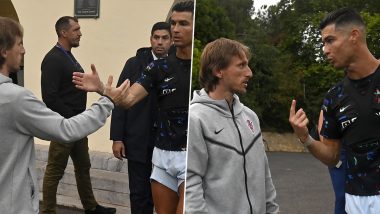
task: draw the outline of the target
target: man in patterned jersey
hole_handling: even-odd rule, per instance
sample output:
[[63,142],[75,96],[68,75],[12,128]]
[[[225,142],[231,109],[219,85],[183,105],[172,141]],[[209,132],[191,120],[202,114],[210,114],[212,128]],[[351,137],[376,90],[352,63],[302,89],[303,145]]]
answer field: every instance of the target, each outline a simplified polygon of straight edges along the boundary
[[345,192],[346,204],[345,209],[347,213],[377,213],[380,208],[380,141],[380,76],[379,61],[372,55],[367,47],[365,25],[359,14],[351,9],[342,8],[328,14],[320,24],[322,39],[324,46],[324,53],[332,65],[338,69],[344,68],[347,74],[345,78],[329,90],[324,100],[323,107],[323,121],[321,132],[323,139],[317,141],[310,137],[307,127],[308,119],[303,109],[296,110],[296,100],[292,101],[289,120],[296,134],[313,155],[325,164],[333,166],[339,161],[340,146],[346,150],[346,163]]
[[[156,60],[147,67],[138,81],[131,86],[124,100],[123,107],[128,109],[150,93],[151,89],[156,89],[158,97],[158,120],[157,118],[158,130],[155,139],[155,146],[152,159],[153,167],[151,178],[151,185],[155,209],[158,214],[163,213],[173,213],[182,214],[183,210],[185,173],[186,167],[187,125],[190,85],[190,81],[193,26],[194,2],[192,1],[178,2],[173,8],[170,20],[172,37],[176,50],[176,54],[164,59]],[[100,91],[103,85],[100,81],[96,73],[89,74],[79,73],[74,73],[73,79],[78,88],[88,91]]]

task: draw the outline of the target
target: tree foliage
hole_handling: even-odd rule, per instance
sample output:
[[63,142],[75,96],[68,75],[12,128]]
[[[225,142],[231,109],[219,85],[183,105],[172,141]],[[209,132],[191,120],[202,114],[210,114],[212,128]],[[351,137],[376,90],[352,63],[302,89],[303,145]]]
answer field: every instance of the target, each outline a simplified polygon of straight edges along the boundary
[[196,5],[196,15],[195,20],[196,18],[195,30],[194,35],[195,33],[195,38],[199,40],[203,45],[209,42],[221,37],[232,38],[234,37],[235,25],[231,22],[227,13],[225,9],[224,9],[218,4],[216,0],[207,0],[205,1],[198,1]]

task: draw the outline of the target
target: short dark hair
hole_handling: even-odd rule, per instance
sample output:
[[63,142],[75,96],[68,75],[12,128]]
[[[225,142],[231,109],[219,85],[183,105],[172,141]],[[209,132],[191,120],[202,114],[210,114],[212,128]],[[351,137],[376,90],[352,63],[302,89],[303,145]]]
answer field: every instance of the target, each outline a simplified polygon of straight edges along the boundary
[[155,23],[152,27],[151,32],[151,36],[153,36],[154,32],[157,30],[166,30],[168,31],[170,36],[171,36],[171,27],[169,23],[165,22],[159,22]]
[[224,38],[220,38],[207,44],[204,49],[201,56],[200,65],[200,72],[199,77],[200,85],[208,92],[213,91],[218,83],[220,79],[212,74],[214,70],[219,70],[227,68],[230,65],[232,57],[236,56],[241,58],[245,55],[249,60],[250,56],[250,52],[248,47],[237,41]]
[[58,36],[59,37],[61,36],[60,33],[62,30],[68,30],[70,26],[70,20],[74,20],[73,21],[78,23],[78,19],[75,17],[68,16],[64,16],[60,18],[59,18],[56,23],[55,25],[55,29]]
[[[15,44],[16,40],[16,36],[17,37],[23,38],[23,30],[21,25],[17,22],[10,18],[6,17],[0,17],[0,51],[7,50],[11,49]],[[4,65],[5,59],[0,54],[0,67]]]
[[172,12],[176,11],[179,12],[191,12],[193,16],[194,12],[194,2],[192,1],[183,1],[178,3],[172,8]]
[[322,31],[327,25],[334,24],[337,28],[346,26],[350,24],[354,24],[358,26],[365,27],[365,24],[362,18],[359,13],[358,13],[354,10],[350,8],[340,8],[327,14],[323,20],[321,22],[319,27]]

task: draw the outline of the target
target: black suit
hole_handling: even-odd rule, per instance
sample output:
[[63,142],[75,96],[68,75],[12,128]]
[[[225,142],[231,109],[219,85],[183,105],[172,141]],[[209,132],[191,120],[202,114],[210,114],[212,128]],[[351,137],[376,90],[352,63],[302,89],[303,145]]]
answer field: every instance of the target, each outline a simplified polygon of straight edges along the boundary
[[[111,140],[116,141],[123,141],[126,149],[126,157],[128,160],[128,169],[130,194],[131,210],[132,214],[143,213],[153,213],[153,202],[151,194],[150,181],[150,176],[152,168],[152,163],[151,163],[155,132],[154,127],[155,116],[157,111],[157,96],[155,92],[149,94],[149,95],[129,109],[127,110],[117,107],[113,110],[111,122]],[[151,48],[140,48],[137,52],[135,57],[128,59],[119,77],[118,86],[125,80],[129,79],[133,85],[140,76],[142,72],[145,68],[153,59]]]

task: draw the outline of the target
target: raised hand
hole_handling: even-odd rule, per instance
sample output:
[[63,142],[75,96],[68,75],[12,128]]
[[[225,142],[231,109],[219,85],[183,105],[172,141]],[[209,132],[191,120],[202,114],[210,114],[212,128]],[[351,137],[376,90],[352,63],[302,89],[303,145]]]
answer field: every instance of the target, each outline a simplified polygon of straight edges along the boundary
[[307,125],[309,121],[305,113],[301,107],[297,112],[295,112],[296,108],[296,101],[292,99],[292,103],[290,108],[289,121],[295,133],[302,142],[304,142],[307,140],[309,133],[309,129],[308,131]]
[[96,92],[102,95],[103,95],[104,89],[104,85],[101,81],[99,77],[98,73],[94,64],[91,64],[91,68],[92,72],[90,73],[73,72],[73,82],[78,89],[84,90],[88,92]]
[[113,79],[112,75],[110,75],[107,82],[106,87],[105,85],[103,95],[107,96],[112,99],[115,104],[117,105],[121,105],[124,99],[127,95],[127,90],[128,90],[130,86],[130,82],[128,79],[123,82],[120,86],[116,88],[112,87],[112,83]]
[[107,97],[111,98],[116,105],[120,105],[127,94],[127,90],[128,90],[130,86],[130,82],[127,78],[120,86],[116,88],[112,87],[113,78],[111,74],[109,77],[106,86],[102,83],[100,79],[97,71],[95,65],[91,64],[92,73],[87,73],[73,72],[73,82],[77,88],[90,92],[96,92],[102,95],[109,96]]

